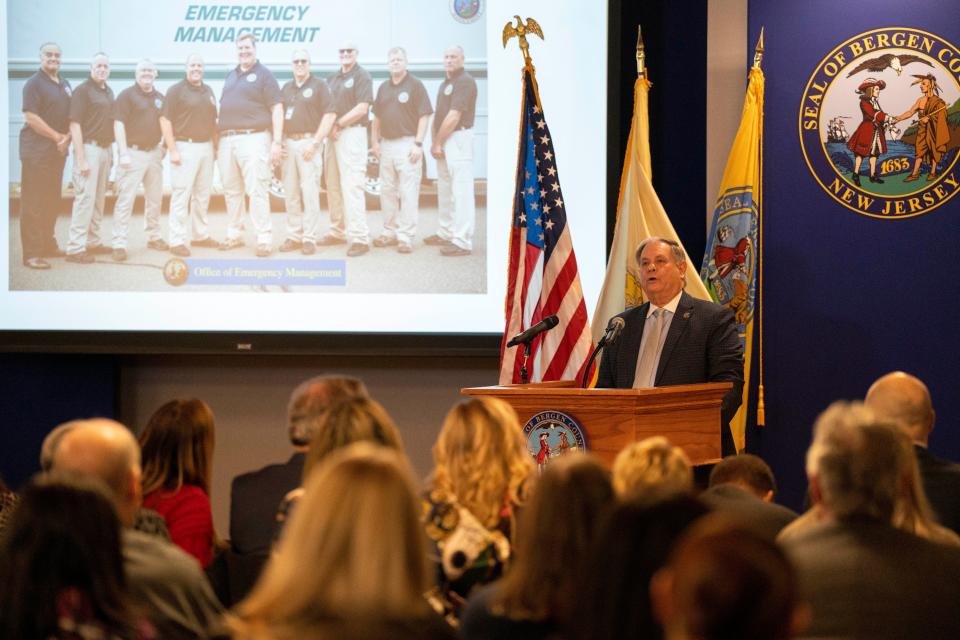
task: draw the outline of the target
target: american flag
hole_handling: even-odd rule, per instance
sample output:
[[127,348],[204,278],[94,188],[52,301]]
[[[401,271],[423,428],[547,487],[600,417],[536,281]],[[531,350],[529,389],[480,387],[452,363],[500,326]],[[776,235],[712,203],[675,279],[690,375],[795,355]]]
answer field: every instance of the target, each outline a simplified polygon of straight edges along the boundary
[[506,324],[501,350],[500,384],[519,383],[524,347],[505,348],[510,338],[551,315],[558,315],[560,325],[537,336],[532,343],[528,366],[530,382],[579,379],[592,347],[591,334],[554,154],[550,133],[542,111],[533,70],[525,67],[515,202],[511,229],[506,307]]

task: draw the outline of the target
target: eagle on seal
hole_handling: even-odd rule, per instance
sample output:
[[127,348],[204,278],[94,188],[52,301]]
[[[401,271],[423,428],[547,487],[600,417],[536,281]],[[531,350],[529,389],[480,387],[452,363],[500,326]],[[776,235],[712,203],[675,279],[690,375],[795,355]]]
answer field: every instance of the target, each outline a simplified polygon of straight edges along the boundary
[[848,78],[861,71],[880,72],[888,68],[892,68],[898,76],[901,75],[904,66],[916,62],[922,63],[933,68],[931,63],[916,55],[910,54],[898,54],[888,53],[883,55],[865,60],[847,74]]

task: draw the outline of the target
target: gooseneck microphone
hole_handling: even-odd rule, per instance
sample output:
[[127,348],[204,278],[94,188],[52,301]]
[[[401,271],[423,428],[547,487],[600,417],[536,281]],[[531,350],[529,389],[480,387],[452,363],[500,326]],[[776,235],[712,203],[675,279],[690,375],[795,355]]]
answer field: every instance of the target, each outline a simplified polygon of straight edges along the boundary
[[610,344],[616,341],[623,330],[625,326],[625,320],[621,317],[618,316],[611,319],[608,324],[605,335],[602,340],[604,345]]
[[533,338],[543,332],[553,328],[559,324],[559,320],[556,314],[548,317],[512,338],[506,345],[509,348],[521,344],[529,343]]
[[622,317],[616,316],[609,321],[604,335],[598,342],[595,348],[591,354],[584,369],[581,384],[581,388],[587,388],[591,366],[601,349],[617,340],[625,326],[625,321]]

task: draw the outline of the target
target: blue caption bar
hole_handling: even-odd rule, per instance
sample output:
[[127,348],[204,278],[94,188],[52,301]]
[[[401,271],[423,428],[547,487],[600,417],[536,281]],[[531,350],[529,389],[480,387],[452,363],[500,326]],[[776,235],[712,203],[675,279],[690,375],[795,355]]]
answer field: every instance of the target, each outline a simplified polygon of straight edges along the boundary
[[185,284],[200,285],[257,285],[346,286],[346,260],[274,260],[252,259],[223,260],[215,259],[185,259],[189,271]]

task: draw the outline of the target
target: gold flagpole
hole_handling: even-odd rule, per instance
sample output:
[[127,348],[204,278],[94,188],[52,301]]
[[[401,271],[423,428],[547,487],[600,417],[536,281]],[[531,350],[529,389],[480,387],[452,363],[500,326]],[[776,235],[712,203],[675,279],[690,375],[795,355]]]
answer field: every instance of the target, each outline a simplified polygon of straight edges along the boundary
[[[762,254],[764,250],[763,234],[764,214],[762,207],[763,163],[763,131],[762,120],[762,108],[760,114],[758,165],[758,175],[759,181],[758,190],[761,196],[758,203],[759,231],[759,248],[758,252],[759,272],[757,299],[757,309],[759,317],[758,332],[758,387],[757,426],[765,426],[765,408],[763,375],[764,357],[763,330],[764,314],[762,306],[762,292],[764,283]],[[761,32],[755,50],[754,67],[760,69],[764,51],[764,28],[761,26]]]

